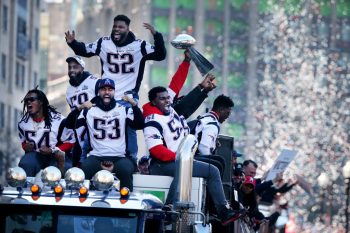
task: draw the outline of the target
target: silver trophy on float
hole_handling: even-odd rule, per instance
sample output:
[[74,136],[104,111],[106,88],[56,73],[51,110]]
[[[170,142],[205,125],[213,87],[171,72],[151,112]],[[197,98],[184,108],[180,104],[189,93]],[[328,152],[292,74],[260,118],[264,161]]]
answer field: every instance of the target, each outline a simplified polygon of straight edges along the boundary
[[202,54],[196,50],[193,46],[196,42],[196,40],[191,36],[187,34],[179,34],[175,39],[171,41],[171,43],[175,48],[180,49],[188,49],[189,52],[192,59],[199,71],[203,77],[207,75],[214,67],[214,65],[207,60]]

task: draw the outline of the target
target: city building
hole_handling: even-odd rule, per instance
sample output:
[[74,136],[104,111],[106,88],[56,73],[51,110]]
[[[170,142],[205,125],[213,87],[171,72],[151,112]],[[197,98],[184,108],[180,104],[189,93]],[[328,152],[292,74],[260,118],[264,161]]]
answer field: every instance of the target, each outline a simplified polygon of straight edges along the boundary
[[41,0],[0,0],[0,91],[1,95],[0,102],[0,174],[2,179],[5,171],[8,167],[16,165],[20,157],[23,153],[18,136],[17,125],[22,113],[23,105],[21,101],[28,90],[33,88],[42,83],[39,76],[40,66],[40,18]]

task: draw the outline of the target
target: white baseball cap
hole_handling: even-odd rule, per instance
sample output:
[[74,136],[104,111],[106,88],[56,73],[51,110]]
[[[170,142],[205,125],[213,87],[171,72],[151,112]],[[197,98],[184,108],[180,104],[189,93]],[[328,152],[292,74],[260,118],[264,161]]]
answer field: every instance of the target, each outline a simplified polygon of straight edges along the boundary
[[69,62],[74,60],[75,61],[79,64],[84,68],[85,68],[85,63],[81,57],[76,55],[69,57],[66,59],[66,62],[69,63]]

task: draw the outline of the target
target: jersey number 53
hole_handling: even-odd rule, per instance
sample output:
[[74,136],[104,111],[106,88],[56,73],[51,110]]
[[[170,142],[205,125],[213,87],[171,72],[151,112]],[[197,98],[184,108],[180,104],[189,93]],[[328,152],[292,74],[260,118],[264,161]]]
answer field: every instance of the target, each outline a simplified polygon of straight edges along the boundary
[[95,128],[94,138],[100,140],[102,140],[108,137],[110,139],[118,139],[120,136],[119,121],[117,118],[110,120],[100,119],[96,119],[95,117],[93,124],[94,130]]

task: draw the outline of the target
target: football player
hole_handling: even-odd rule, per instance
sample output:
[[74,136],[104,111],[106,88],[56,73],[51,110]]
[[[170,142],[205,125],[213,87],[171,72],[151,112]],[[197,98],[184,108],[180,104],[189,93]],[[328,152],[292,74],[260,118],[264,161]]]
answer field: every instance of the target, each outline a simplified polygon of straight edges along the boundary
[[[84,71],[85,67],[85,63],[81,57],[76,55],[67,58],[66,61],[68,64],[68,68],[69,84],[66,93],[66,99],[72,111],[73,110],[85,102],[90,100],[96,96],[95,89],[96,83],[98,78],[94,76],[87,71]],[[88,146],[88,142],[86,138],[86,130],[82,125],[82,127],[75,129],[76,144],[73,150],[73,166],[77,166],[83,162],[86,158],[87,153],[86,149]]]
[[89,101],[81,105],[67,116],[67,127],[74,128],[84,125],[87,129],[91,148],[92,148],[86,160],[82,163],[81,167],[84,172],[87,179],[91,179],[95,173],[100,170],[105,169],[114,172],[121,182],[121,187],[128,187],[132,192],[133,188],[132,174],[136,168],[136,164],[128,155],[127,148],[126,127],[129,126],[135,129],[142,129],[144,126],[144,119],[141,110],[137,107],[137,103],[131,98],[125,96],[124,100],[130,103],[131,108],[124,105],[115,100],[114,95],[115,85],[113,80],[107,78],[99,80],[97,85],[98,95],[95,100],[94,105]]
[[73,131],[65,128],[65,118],[50,105],[46,96],[43,92],[37,89],[33,89],[28,92],[23,100],[24,104],[23,111],[23,116],[19,123],[18,122],[19,135],[25,155],[20,159],[19,166],[22,167],[26,172],[27,176],[34,176],[42,169],[50,165],[56,165],[63,173],[65,162],[65,154],[71,151],[75,141]]
[[138,93],[143,76],[145,63],[146,60],[153,60],[160,61],[165,59],[166,55],[166,51],[162,34],[156,31],[154,27],[148,23],[144,23],[144,27],[150,31],[154,37],[154,46],[143,40],[136,39],[135,35],[129,30],[130,19],[124,15],[117,15],[114,19],[111,35],[99,38],[98,40],[92,43],[86,44],[82,42],[78,42],[75,38],[75,32],[66,31],[65,35],[66,41],[76,54],[84,57],[99,56],[102,64],[102,78],[111,78],[116,83],[117,87],[115,94],[116,99],[121,99],[127,91],[132,91]]
[[[101,73],[102,79],[107,77],[113,79],[117,86],[115,93],[116,99],[121,99],[121,97],[128,93],[138,102],[138,93],[143,77],[145,62],[151,60],[161,61],[165,59],[166,55],[166,51],[162,34],[156,31],[154,27],[147,23],[143,23],[144,27],[150,31],[154,38],[154,46],[143,40],[137,39],[129,27],[131,21],[126,15],[117,15],[114,19],[111,35],[100,38],[92,43],[86,44],[82,42],[78,42],[75,38],[75,32],[66,31],[65,35],[66,41],[76,54],[84,57],[99,56],[100,58],[102,69]],[[136,162],[137,150],[138,152],[136,132],[128,127],[128,134],[129,146],[128,150]]]
[[[152,105],[158,109],[154,113],[147,116],[145,120],[144,137],[145,135],[146,144],[149,149],[149,153],[152,158],[149,169],[151,174],[157,175],[174,176],[175,172],[175,162],[176,152],[182,140],[189,132],[189,128],[185,119],[184,116],[178,114],[171,106],[171,98],[166,88],[162,87],[154,87],[149,92],[149,99]],[[239,213],[231,209],[225,197],[220,176],[219,171],[215,166],[201,161],[193,161],[193,177],[202,177],[207,180],[208,190],[213,200],[218,213],[223,225],[225,225],[237,219],[240,215]],[[175,192],[177,181],[173,180],[167,197],[166,204],[172,204],[175,200]]]
[[199,143],[195,158],[200,161],[210,163],[216,166],[219,170],[221,175],[222,175],[225,168],[225,162],[224,158],[218,155],[215,155],[216,145],[217,138],[219,134],[221,125],[230,115],[234,104],[231,98],[227,96],[223,95],[219,95],[214,101],[211,111],[202,115],[197,118],[198,120],[194,129],[194,133]]

